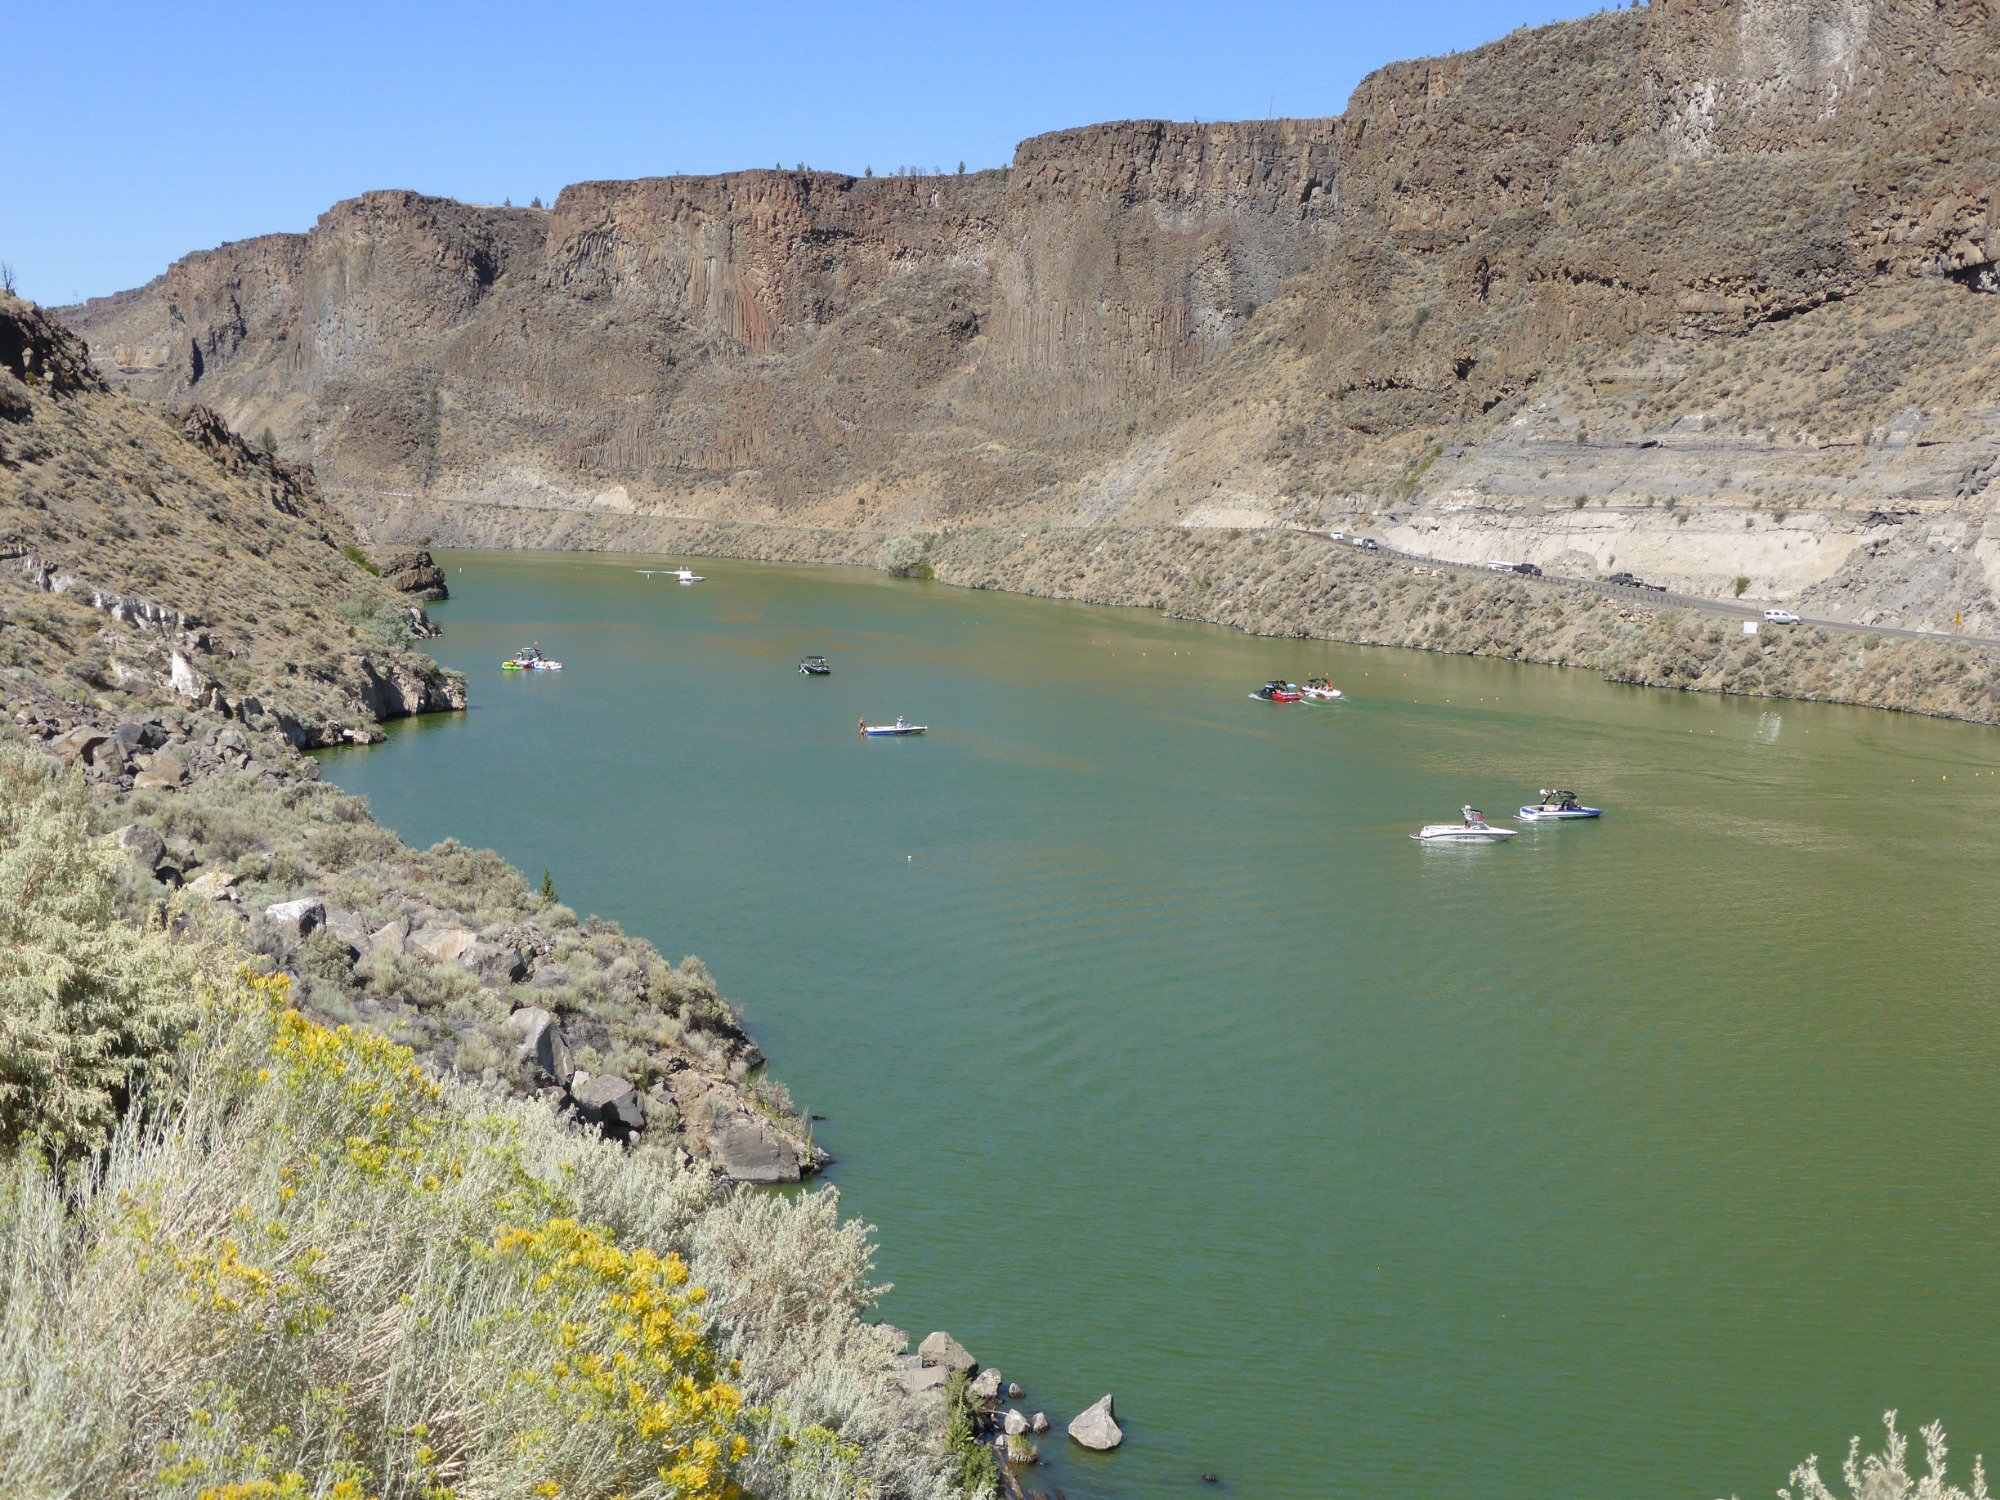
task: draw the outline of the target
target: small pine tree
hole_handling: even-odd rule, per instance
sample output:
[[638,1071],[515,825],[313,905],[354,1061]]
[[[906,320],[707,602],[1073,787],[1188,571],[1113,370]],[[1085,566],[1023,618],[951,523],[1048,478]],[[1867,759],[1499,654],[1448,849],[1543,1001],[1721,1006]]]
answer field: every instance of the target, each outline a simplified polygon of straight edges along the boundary
[[540,896],[544,903],[552,905],[558,900],[557,891],[550,872],[546,867],[542,873],[539,890]]
[[265,454],[272,457],[276,457],[278,452],[278,443],[272,430],[267,426],[263,431],[259,440],[260,447]]
[[960,160],[957,165],[957,175],[965,175],[967,169],[964,161]]
[[539,209],[543,208],[543,200],[537,195],[532,198],[530,206],[535,209]]
[[864,167],[864,177],[872,179],[874,175],[872,165]]

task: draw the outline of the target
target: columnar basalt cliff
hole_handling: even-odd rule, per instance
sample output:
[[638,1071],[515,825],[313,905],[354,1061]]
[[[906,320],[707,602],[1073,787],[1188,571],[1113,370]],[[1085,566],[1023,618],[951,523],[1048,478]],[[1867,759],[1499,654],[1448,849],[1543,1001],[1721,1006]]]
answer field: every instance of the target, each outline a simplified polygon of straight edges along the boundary
[[1093,126],[1025,141],[1004,171],[888,179],[785,170],[577,185],[545,213],[378,193],[334,207],[312,230],[191,255],[149,286],[68,312],[127,386],[160,398],[202,400],[314,462],[335,498],[367,517],[481,503],[889,530],[1008,520],[1195,525],[1367,516],[1404,543],[1451,557],[1512,556],[1577,570],[1639,567],[1677,587],[1791,598],[1862,621],[1995,628],[2000,536],[1990,521],[2000,412],[1988,378],[1999,357],[2000,20],[1978,0],[1659,0],[1372,74],[1337,120]]

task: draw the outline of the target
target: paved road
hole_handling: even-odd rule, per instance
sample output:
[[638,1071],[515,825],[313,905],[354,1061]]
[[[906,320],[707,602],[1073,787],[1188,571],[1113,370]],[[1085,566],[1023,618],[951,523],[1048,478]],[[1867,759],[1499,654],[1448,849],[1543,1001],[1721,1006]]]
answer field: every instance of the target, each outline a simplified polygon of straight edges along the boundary
[[[1669,605],[1760,622],[1764,606],[1678,594],[1655,589],[1556,575],[1511,573],[1504,576],[1529,583],[1597,592],[1654,606]],[[1953,641],[2000,649],[2000,639],[1804,617],[1800,623],[1835,631],[1870,634],[1899,639]],[[1373,555],[1475,574],[1495,576],[1484,564],[1455,562],[1410,553],[1379,543]],[[1303,533],[1337,545],[1352,547],[1352,542],[1337,539],[1329,532],[1299,528]]]

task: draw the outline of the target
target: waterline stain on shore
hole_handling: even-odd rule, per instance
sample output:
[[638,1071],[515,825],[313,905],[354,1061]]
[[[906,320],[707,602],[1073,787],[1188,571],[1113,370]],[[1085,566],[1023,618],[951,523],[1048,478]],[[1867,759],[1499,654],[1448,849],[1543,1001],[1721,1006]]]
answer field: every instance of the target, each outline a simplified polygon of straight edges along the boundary
[[[1944,1418],[1964,1452],[2000,1442],[1991,1320],[1987,1167],[2000,1145],[1993,1000],[2000,853],[1988,838],[2000,744],[1990,729],[1857,710],[1613,687],[1586,673],[1247,637],[1150,615],[963,592],[847,571],[704,562],[698,589],[644,580],[618,557],[454,554],[440,659],[471,676],[472,714],[395,728],[387,745],[325,761],[405,837],[491,843],[522,869],[550,868],[569,902],[708,962],[803,1105],[823,1114],[848,1210],[880,1224],[894,1322],[950,1329],[1059,1421],[1047,1448],[1069,1496],[1201,1494],[1204,1470],[1257,1497],[1450,1491],[1680,1497],[1768,1490],[1807,1452],[1836,1452],[1886,1406]],[[1562,782],[1609,811],[1600,825],[1527,828],[1505,848],[1422,849],[1404,835],[1470,801],[1501,822],[1538,787]],[[1109,1389],[1131,1434],[1115,1458],[1070,1456],[1059,1425]],[[1336,705],[1254,703],[1248,688],[1323,673],[1350,694]],[[498,660],[532,637],[569,669],[508,681]],[[861,714],[930,723],[922,741],[860,741]],[[804,651],[832,658],[831,679],[797,674]]]

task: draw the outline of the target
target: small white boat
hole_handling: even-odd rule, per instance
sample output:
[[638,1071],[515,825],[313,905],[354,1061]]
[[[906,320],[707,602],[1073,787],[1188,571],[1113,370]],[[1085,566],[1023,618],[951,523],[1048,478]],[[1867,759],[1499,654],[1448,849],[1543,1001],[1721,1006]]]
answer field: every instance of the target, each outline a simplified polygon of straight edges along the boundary
[[681,585],[688,585],[705,581],[704,576],[693,573],[690,569],[684,567],[674,571],[673,575]]
[[892,725],[869,725],[864,721],[858,721],[859,733],[865,737],[898,737],[917,736],[925,734],[928,726],[909,724],[900,714]]
[[1315,677],[1309,679],[1300,690],[1306,699],[1312,701],[1332,701],[1341,699],[1343,695],[1341,691],[1333,686],[1323,677]]
[[1520,818],[1529,822],[1594,819],[1602,815],[1601,809],[1581,805],[1573,792],[1558,788],[1539,790],[1537,803],[1523,806],[1517,810]]
[[1466,804],[1462,809],[1461,823],[1425,825],[1419,832],[1409,835],[1413,839],[1430,843],[1488,843],[1499,842],[1515,836],[1518,831],[1488,824],[1480,811]]

